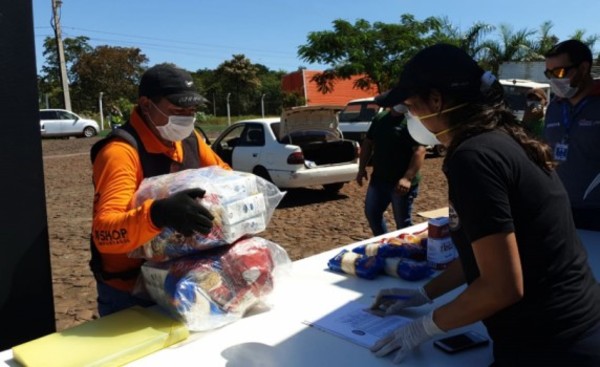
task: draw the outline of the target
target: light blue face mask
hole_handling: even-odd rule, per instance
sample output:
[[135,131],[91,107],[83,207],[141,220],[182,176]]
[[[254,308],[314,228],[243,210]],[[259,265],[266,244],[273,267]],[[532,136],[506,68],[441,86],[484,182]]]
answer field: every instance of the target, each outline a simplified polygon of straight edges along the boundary
[[568,99],[573,97],[578,91],[578,87],[574,87],[570,85],[570,78],[551,78],[549,81],[553,92],[558,96],[562,98],[566,98]]

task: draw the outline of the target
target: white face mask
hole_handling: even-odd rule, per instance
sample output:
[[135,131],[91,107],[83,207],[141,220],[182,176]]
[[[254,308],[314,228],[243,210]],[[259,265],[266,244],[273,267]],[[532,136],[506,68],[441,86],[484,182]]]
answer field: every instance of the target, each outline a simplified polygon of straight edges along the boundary
[[408,111],[406,114],[407,122],[407,126],[409,133],[414,140],[419,143],[425,145],[436,145],[440,144],[439,140],[437,139],[435,135],[431,132],[424,126],[419,118]]
[[425,127],[421,121],[422,119],[426,119],[435,116],[439,114],[443,114],[463,107],[468,104],[464,103],[444,110],[440,112],[418,117],[414,115],[408,111],[406,115],[407,119],[407,127],[410,134],[413,139],[417,142],[424,145],[436,145],[443,144],[438,140],[437,136],[447,133],[452,130],[452,128],[444,130],[435,134],[430,131]]
[[558,78],[550,78],[550,84],[553,91],[556,95],[562,98],[571,98],[578,92],[578,87],[572,87],[570,84],[570,78],[564,78],[560,79]]
[[174,142],[182,140],[188,137],[194,130],[195,116],[190,116],[170,115],[168,116],[160,110],[157,106],[152,103],[154,106],[163,116],[168,117],[168,124],[161,126],[154,125],[162,138],[168,141]]

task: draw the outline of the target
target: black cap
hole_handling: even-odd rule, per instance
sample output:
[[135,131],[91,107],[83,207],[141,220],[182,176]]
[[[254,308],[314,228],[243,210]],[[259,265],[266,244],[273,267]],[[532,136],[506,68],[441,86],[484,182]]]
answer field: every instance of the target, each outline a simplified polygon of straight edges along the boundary
[[149,98],[158,97],[164,97],[174,104],[181,107],[192,107],[206,102],[207,100],[199,94],[195,88],[193,79],[187,71],[180,69],[168,64],[159,64],[148,69],[142,76],[139,88],[139,97],[144,96]]
[[436,44],[420,51],[406,63],[400,76],[399,83],[390,90],[375,97],[375,102],[382,107],[391,107],[403,102],[420,91],[425,91],[429,89],[435,89],[456,94],[469,95],[473,93],[479,93],[483,71],[472,57],[458,47],[447,44]]

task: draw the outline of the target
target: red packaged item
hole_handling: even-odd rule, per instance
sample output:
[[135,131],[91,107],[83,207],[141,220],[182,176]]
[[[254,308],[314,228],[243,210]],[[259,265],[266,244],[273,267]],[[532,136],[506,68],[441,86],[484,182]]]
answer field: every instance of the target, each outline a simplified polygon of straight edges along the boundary
[[156,303],[184,322],[190,330],[197,331],[213,329],[238,320],[251,308],[263,302],[272,291],[277,283],[277,278],[286,273],[291,263],[286,251],[277,244],[258,237],[251,237],[237,241],[234,245],[221,247],[194,255],[180,258],[167,262],[146,262],[142,267],[142,277],[145,290]]

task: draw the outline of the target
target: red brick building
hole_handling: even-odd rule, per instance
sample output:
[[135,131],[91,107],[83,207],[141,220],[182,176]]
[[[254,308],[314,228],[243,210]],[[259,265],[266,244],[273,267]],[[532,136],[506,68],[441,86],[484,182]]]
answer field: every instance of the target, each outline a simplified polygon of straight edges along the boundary
[[318,105],[344,105],[350,100],[354,99],[371,97],[377,95],[378,93],[375,87],[368,90],[363,90],[354,88],[355,80],[359,77],[353,77],[349,79],[335,81],[333,91],[325,94],[319,91],[316,83],[312,80],[313,76],[322,71],[299,70],[288,74],[282,78],[282,91],[289,93],[296,93],[304,97],[307,106]]

